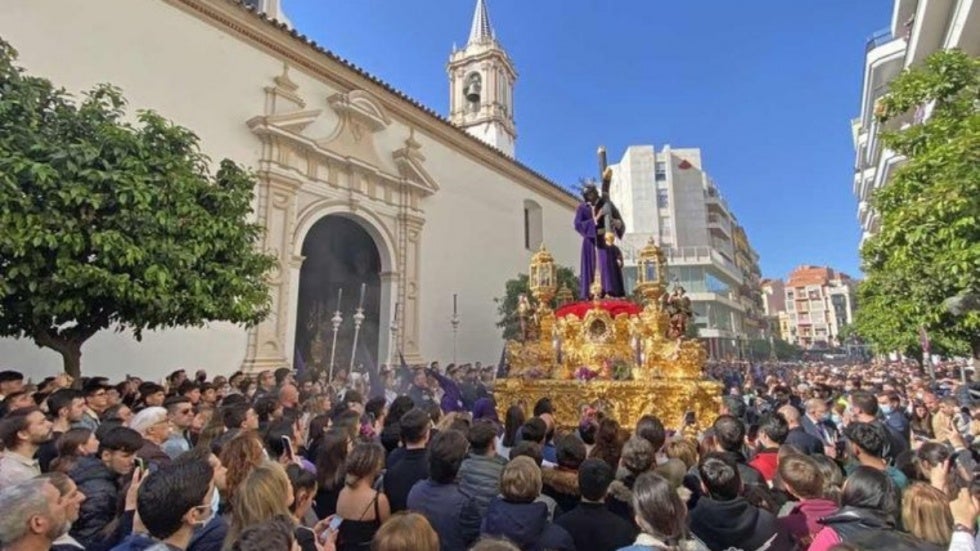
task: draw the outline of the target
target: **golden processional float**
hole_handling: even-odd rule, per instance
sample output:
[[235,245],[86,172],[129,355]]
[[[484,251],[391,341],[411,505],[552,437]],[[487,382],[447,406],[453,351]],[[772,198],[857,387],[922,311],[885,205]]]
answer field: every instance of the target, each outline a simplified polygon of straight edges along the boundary
[[[682,427],[693,411],[694,428],[703,428],[714,419],[720,405],[721,387],[719,383],[702,379],[702,371],[707,355],[701,342],[685,337],[690,302],[679,288],[668,295],[665,253],[652,240],[639,253],[637,288],[643,297],[642,306],[627,300],[600,298],[602,289],[598,274],[590,289],[592,301],[571,302],[571,292],[567,287],[557,290],[557,274],[553,256],[543,247],[531,258],[529,282],[533,301],[523,294],[519,300],[517,313],[521,322],[521,337],[506,343],[506,359],[510,368],[507,377],[495,381],[494,394],[502,417],[511,404],[522,404],[527,414],[539,398],[551,397],[559,426],[578,426],[581,411],[587,407],[603,411],[625,427],[633,428],[642,415],[654,414],[669,427]],[[549,306],[556,297],[561,306],[555,311]]]

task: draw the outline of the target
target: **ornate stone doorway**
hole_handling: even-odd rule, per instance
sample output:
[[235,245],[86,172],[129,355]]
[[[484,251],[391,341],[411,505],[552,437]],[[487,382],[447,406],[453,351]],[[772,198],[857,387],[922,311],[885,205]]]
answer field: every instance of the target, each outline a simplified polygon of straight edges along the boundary
[[[378,247],[373,238],[360,223],[346,216],[335,214],[323,217],[314,224],[304,239],[302,248],[303,262],[300,272],[296,318],[296,353],[311,370],[329,370],[333,335],[331,319],[338,307],[338,291],[342,290],[339,308],[343,321],[338,329],[334,368],[348,370],[354,353],[354,366],[375,366],[386,361],[379,358],[381,337],[382,283],[382,263]],[[354,350],[354,314],[358,305],[362,283],[365,289],[363,303],[365,318],[360,328],[356,350]]]

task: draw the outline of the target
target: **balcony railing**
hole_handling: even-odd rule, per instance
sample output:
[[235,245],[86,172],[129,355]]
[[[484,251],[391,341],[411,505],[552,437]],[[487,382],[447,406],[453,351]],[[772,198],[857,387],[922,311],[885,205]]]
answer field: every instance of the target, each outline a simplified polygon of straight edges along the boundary
[[868,39],[866,43],[866,52],[892,41],[896,39],[891,33],[891,28],[884,28],[872,34]]

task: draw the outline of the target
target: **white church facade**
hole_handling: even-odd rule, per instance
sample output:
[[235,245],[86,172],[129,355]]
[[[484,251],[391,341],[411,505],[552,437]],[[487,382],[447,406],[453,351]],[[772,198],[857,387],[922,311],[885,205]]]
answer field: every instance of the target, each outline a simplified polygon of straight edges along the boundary
[[[226,157],[254,169],[257,180],[255,216],[267,229],[261,248],[277,256],[279,266],[270,279],[272,315],[251,330],[219,322],[200,329],[177,329],[147,333],[139,343],[129,334],[104,331],[83,347],[82,368],[88,374],[159,376],[179,367],[220,373],[291,366],[297,353],[309,364],[317,352],[313,340],[330,340],[330,318],[338,305],[345,320],[339,330],[341,345],[350,348],[353,312],[364,284],[364,322],[357,359],[384,363],[401,351],[408,361],[451,360],[455,349],[458,361],[495,361],[501,351],[495,299],[503,294],[505,281],[527,270],[529,258],[543,241],[560,264],[577,268],[579,240],[571,225],[577,197],[514,159],[516,136],[513,95],[517,72],[493,33],[484,1],[478,0],[467,46],[451,54],[448,67],[451,94],[447,119],[347,61],[305,39],[285,24],[279,0],[6,0],[0,3],[0,36],[19,50],[19,65],[77,94],[105,81],[121,87],[132,111],[149,108],[199,134],[203,149],[215,162]],[[0,339],[0,366],[43,376],[60,369],[61,357],[26,340]],[[459,321],[456,338],[450,323],[455,307]]]

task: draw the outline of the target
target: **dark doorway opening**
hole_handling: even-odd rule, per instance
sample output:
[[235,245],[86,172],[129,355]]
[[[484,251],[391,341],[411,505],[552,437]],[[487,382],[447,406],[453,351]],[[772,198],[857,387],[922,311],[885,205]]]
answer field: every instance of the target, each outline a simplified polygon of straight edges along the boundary
[[303,364],[311,371],[329,372],[333,335],[331,319],[338,308],[338,290],[343,289],[339,307],[343,321],[338,329],[335,352],[334,369],[347,371],[351,364],[354,342],[354,314],[357,309],[362,283],[365,287],[363,305],[365,318],[360,329],[354,363],[354,371],[378,365],[381,287],[380,283],[381,259],[376,243],[369,233],[357,222],[341,215],[329,215],[318,221],[310,230],[304,240],[302,253],[305,258],[301,269],[296,324],[296,366]]

